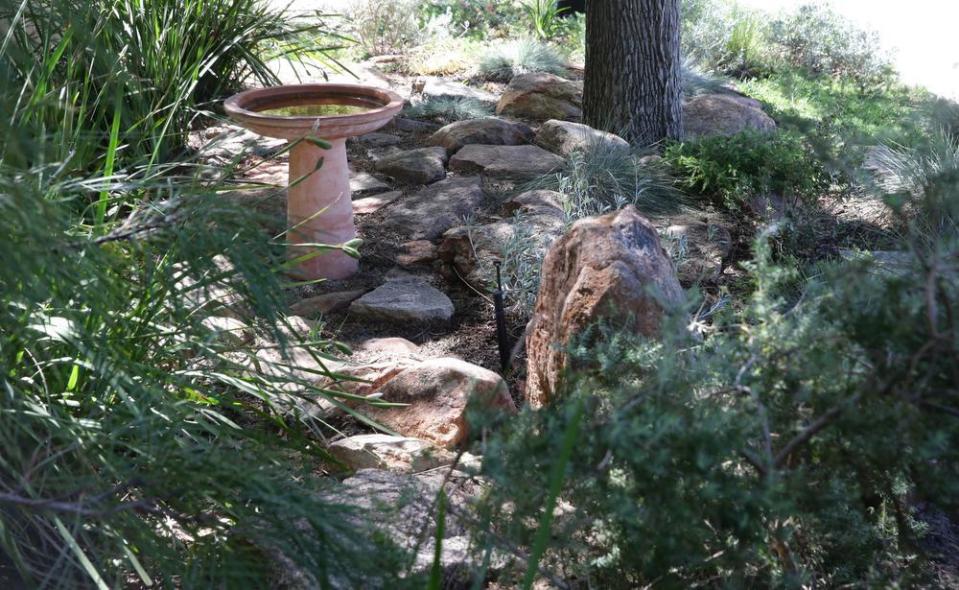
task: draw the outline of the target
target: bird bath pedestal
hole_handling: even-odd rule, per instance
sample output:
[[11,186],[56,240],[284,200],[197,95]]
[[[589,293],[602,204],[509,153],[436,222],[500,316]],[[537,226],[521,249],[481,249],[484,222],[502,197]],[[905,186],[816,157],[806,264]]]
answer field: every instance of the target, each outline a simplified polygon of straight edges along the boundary
[[[224,103],[225,110],[232,119],[254,133],[295,142],[289,154],[288,225],[287,241],[293,258],[315,251],[314,244],[339,245],[355,238],[350,186],[350,177],[345,144],[347,138],[369,133],[387,124],[402,108],[403,100],[393,92],[372,87],[340,84],[304,84],[249,90],[233,96]],[[331,250],[317,255],[297,265],[291,272],[300,279],[340,279],[352,275],[358,268],[358,260],[338,250]],[[328,149],[316,144],[315,138],[329,144]]]

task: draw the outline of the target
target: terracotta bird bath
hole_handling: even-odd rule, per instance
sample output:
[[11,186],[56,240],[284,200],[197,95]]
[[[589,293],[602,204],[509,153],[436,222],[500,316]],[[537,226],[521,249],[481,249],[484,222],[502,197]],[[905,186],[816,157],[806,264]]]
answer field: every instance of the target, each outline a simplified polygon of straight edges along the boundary
[[[359,85],[335,84],[302,84],[249,90],[233,96],[224,102],[225,111],[233,120],[254,133],[295,142],[289,157],[288,226],[287,240],[293,257],[309,254],[312,244],[340,245],[356,237],[349,184],[350,177],[345,144],[347,138],[372,132],[388,123],[403,107],[403,99],[391,91]],[[358,269],[358,260],[339,250],[330,250],[298,264],[291,274],[303,279],[340,279],[352,275]],[[329,148],[320,147],[309,139],[321,139],[329,144]]]

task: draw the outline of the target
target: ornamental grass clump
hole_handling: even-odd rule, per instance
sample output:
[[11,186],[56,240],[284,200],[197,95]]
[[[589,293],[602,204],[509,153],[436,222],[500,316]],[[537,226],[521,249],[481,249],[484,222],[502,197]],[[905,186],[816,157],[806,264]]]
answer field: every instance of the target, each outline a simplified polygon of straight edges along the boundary
[[[264,220],[226,199],[224,186],[197,173],[203,166],[184,157],[184,136],[204,105],[251,76],[272,82],[262,57],[293,32],[280,13],[252,1],[125,2],[0,2],[5,34],[0,50],[0,204],[0,367],[0,549],[5,577],[17,576],[25,587],[61,588],[166,587],[267,587],[285,573],[324,586],[395,582],[393,574],[402,570],[391,547],[363,529],[311,466],[326,455],[311,436],[331,432],[325,423],[296,408],[311,408],[320,400],[356,414],[336,392],[317,387],[316,381],[333,375],[327,361],[340,350],[334,343],[292,330],[284,316],[284,248],[260,232]],[[293,370],[289,354],[296,349],[312,358],[314,369]],[[267,359],[256,354],[253,343],[271,352]]]

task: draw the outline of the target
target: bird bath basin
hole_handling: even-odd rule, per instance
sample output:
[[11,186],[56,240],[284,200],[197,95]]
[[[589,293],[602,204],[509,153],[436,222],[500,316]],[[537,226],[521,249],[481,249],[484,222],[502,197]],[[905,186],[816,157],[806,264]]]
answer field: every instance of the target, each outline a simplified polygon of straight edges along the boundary
[[[338,84],[302,84],[249,90],[235,95],[225,101],[224,108],[231,119],[254,133],[295,142],[289,154],[288,230],[287,239],[294,257],[310,253],[312,244],[340,245],[356,237],[349,182],[350,177],[345,144],[347,138],[369,133],[387,124],[403,108],[402,98],[390,91],[367,86]],[[318,255],[297,265],[292,273],[302,279],[340,279],[352,275],[358,269],[358,261],[341,251],[333,250]],[[322,139],[330,145],[326,150],[307,138]]]

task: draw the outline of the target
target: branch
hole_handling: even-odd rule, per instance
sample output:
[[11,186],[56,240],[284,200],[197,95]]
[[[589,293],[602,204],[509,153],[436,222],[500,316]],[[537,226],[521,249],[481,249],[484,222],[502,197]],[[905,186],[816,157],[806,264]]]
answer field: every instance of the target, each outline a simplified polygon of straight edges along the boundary
[[845,402],[834,407],[823,414],[805,429],[788,442],[776,456],[773,462],[773,466],[779,468],[797,448],[805,443],[831,423],[846,407],[857,402],[862,394],[856,394]]
[[47,510],[85,516],[95,517],[108,515],[127,510],[133,510],[139,512],[155,513],[159,512],[153,504],[143,501],[123,502],[105,509],[94,509],[80,502],[68,502],[56,500],[28,498],[14,494],[0,493],[0,503],[12,504],[38,510]]

